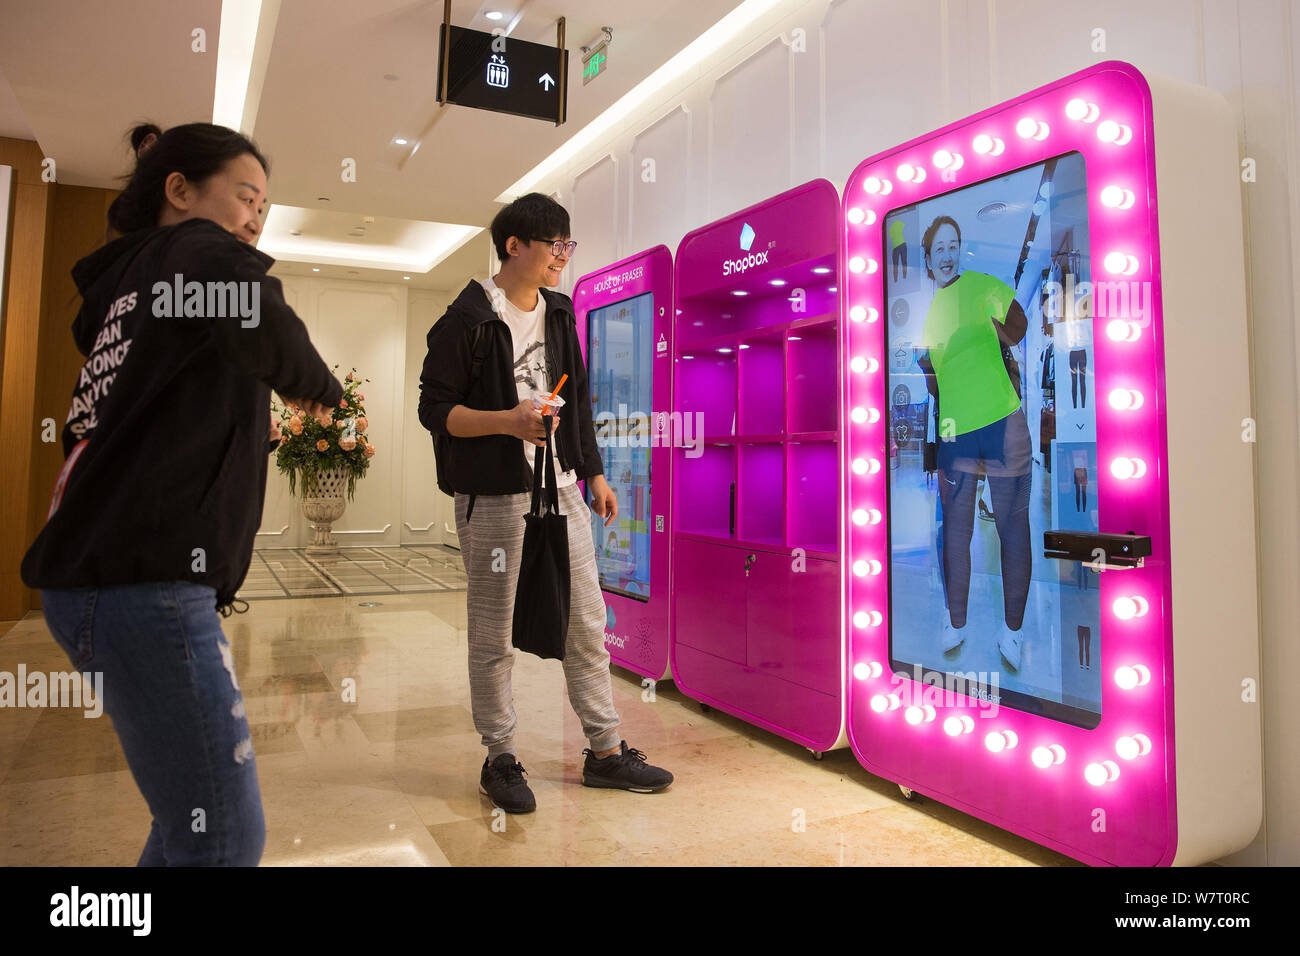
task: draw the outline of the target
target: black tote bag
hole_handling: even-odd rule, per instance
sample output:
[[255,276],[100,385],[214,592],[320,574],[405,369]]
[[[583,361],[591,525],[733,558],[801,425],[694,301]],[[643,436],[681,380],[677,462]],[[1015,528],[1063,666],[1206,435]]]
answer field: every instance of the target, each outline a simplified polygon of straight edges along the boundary
[[[512,643],[518,649],[545,658],[564,659],[570,606],[570,574],[567,517],[559,513],[558,498],[550,432],[548,427],[545,446],[536,449],[533,473],[534,481],[530,512],[524,516],[525,526],[521,561],[512,620]],[[548,487],[543,492],[543,476]]]

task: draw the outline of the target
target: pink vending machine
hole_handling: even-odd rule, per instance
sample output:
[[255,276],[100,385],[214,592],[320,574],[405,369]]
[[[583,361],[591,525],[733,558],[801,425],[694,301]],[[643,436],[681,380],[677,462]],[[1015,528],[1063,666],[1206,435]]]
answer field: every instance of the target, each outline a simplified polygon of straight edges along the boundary
[[588,370],[593,419],[607,481],[618,497],[619,515],[609,527],[593,514],[593,532],[599,577],[607,608],[605,642],[614,663],[653,681],[669,674],[669,550],[671,518],[669,499],[671,457],[668,409],[671,399],[673,271],[671,252],[661,245],[579,278],[573,293],[578,332]]
[[843,636],[839,514],[840,498],[838,196],[831,183],[819,179],[689,233],[678,246],[672,423],[680,432],[673,449],[673,672],[676,685],[688,696],[793,740],[817,754],[843,744]]
[[843,207],[846,323],[843,456],[846,614],[849,620],[849,735],[855,756],[872,772],[1090,864],[1193,864],[1229,854],[1252,841],[1261,820],[1261,761],[1251,412],[1236,127],[1225,100],[1211,91],[1144,76],[1127,63],[1095,66],[862,162],[847,183]]

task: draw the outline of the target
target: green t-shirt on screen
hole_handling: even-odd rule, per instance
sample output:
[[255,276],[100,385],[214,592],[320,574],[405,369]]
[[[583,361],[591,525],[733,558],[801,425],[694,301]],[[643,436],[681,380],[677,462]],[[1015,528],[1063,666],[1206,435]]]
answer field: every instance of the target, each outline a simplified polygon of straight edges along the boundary
[[1003,324],[1014,296],[1013,290],[998,278],[966,269],[948,286],[937,290],[928,310],[922,332],[922,346],[928,349],[938,386],[941,417],[955,422],[955,435],[967,434],[1006,417],[1019,407],[1020,401],[1009,379],[996,329],[990,320]]
[[904,225],[902,219],[893,219],[889,225],[889,233],[891,248],[904,244],[905,239]]

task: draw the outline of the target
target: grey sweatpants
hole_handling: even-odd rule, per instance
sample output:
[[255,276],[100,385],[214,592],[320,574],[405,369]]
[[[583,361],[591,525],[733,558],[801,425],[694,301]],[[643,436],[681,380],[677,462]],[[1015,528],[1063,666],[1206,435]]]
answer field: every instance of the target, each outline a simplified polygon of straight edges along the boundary
[[[457,528],[468,584],[468,647],[471,702],[474,722],[491,759],[515,751],[516,714],[513,705],[511,677],[514,655],[511,639],[514,602],[520,566],[524,529],[523,515],[530,509],[530,494],[477,496],[471,520],[465,521],[469,497],[459,493],[454,497]],[[603,641],[606,610],[598,579],[589,510],[576,484],[559,489],[560,511],[567,516],[571,582],[569,626],[563,667],[569,699],[594,752],[614,749],[620,744],[619,717],[613,705],[608,652]]]

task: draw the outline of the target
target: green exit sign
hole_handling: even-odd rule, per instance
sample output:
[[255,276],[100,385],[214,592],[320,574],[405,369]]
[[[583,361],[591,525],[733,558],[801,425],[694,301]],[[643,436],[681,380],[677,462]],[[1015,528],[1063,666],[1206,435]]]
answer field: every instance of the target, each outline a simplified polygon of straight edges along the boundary
[[602,44],[584,60],[583,79],[584,86],[603,72],[607,64],[606,44]]

